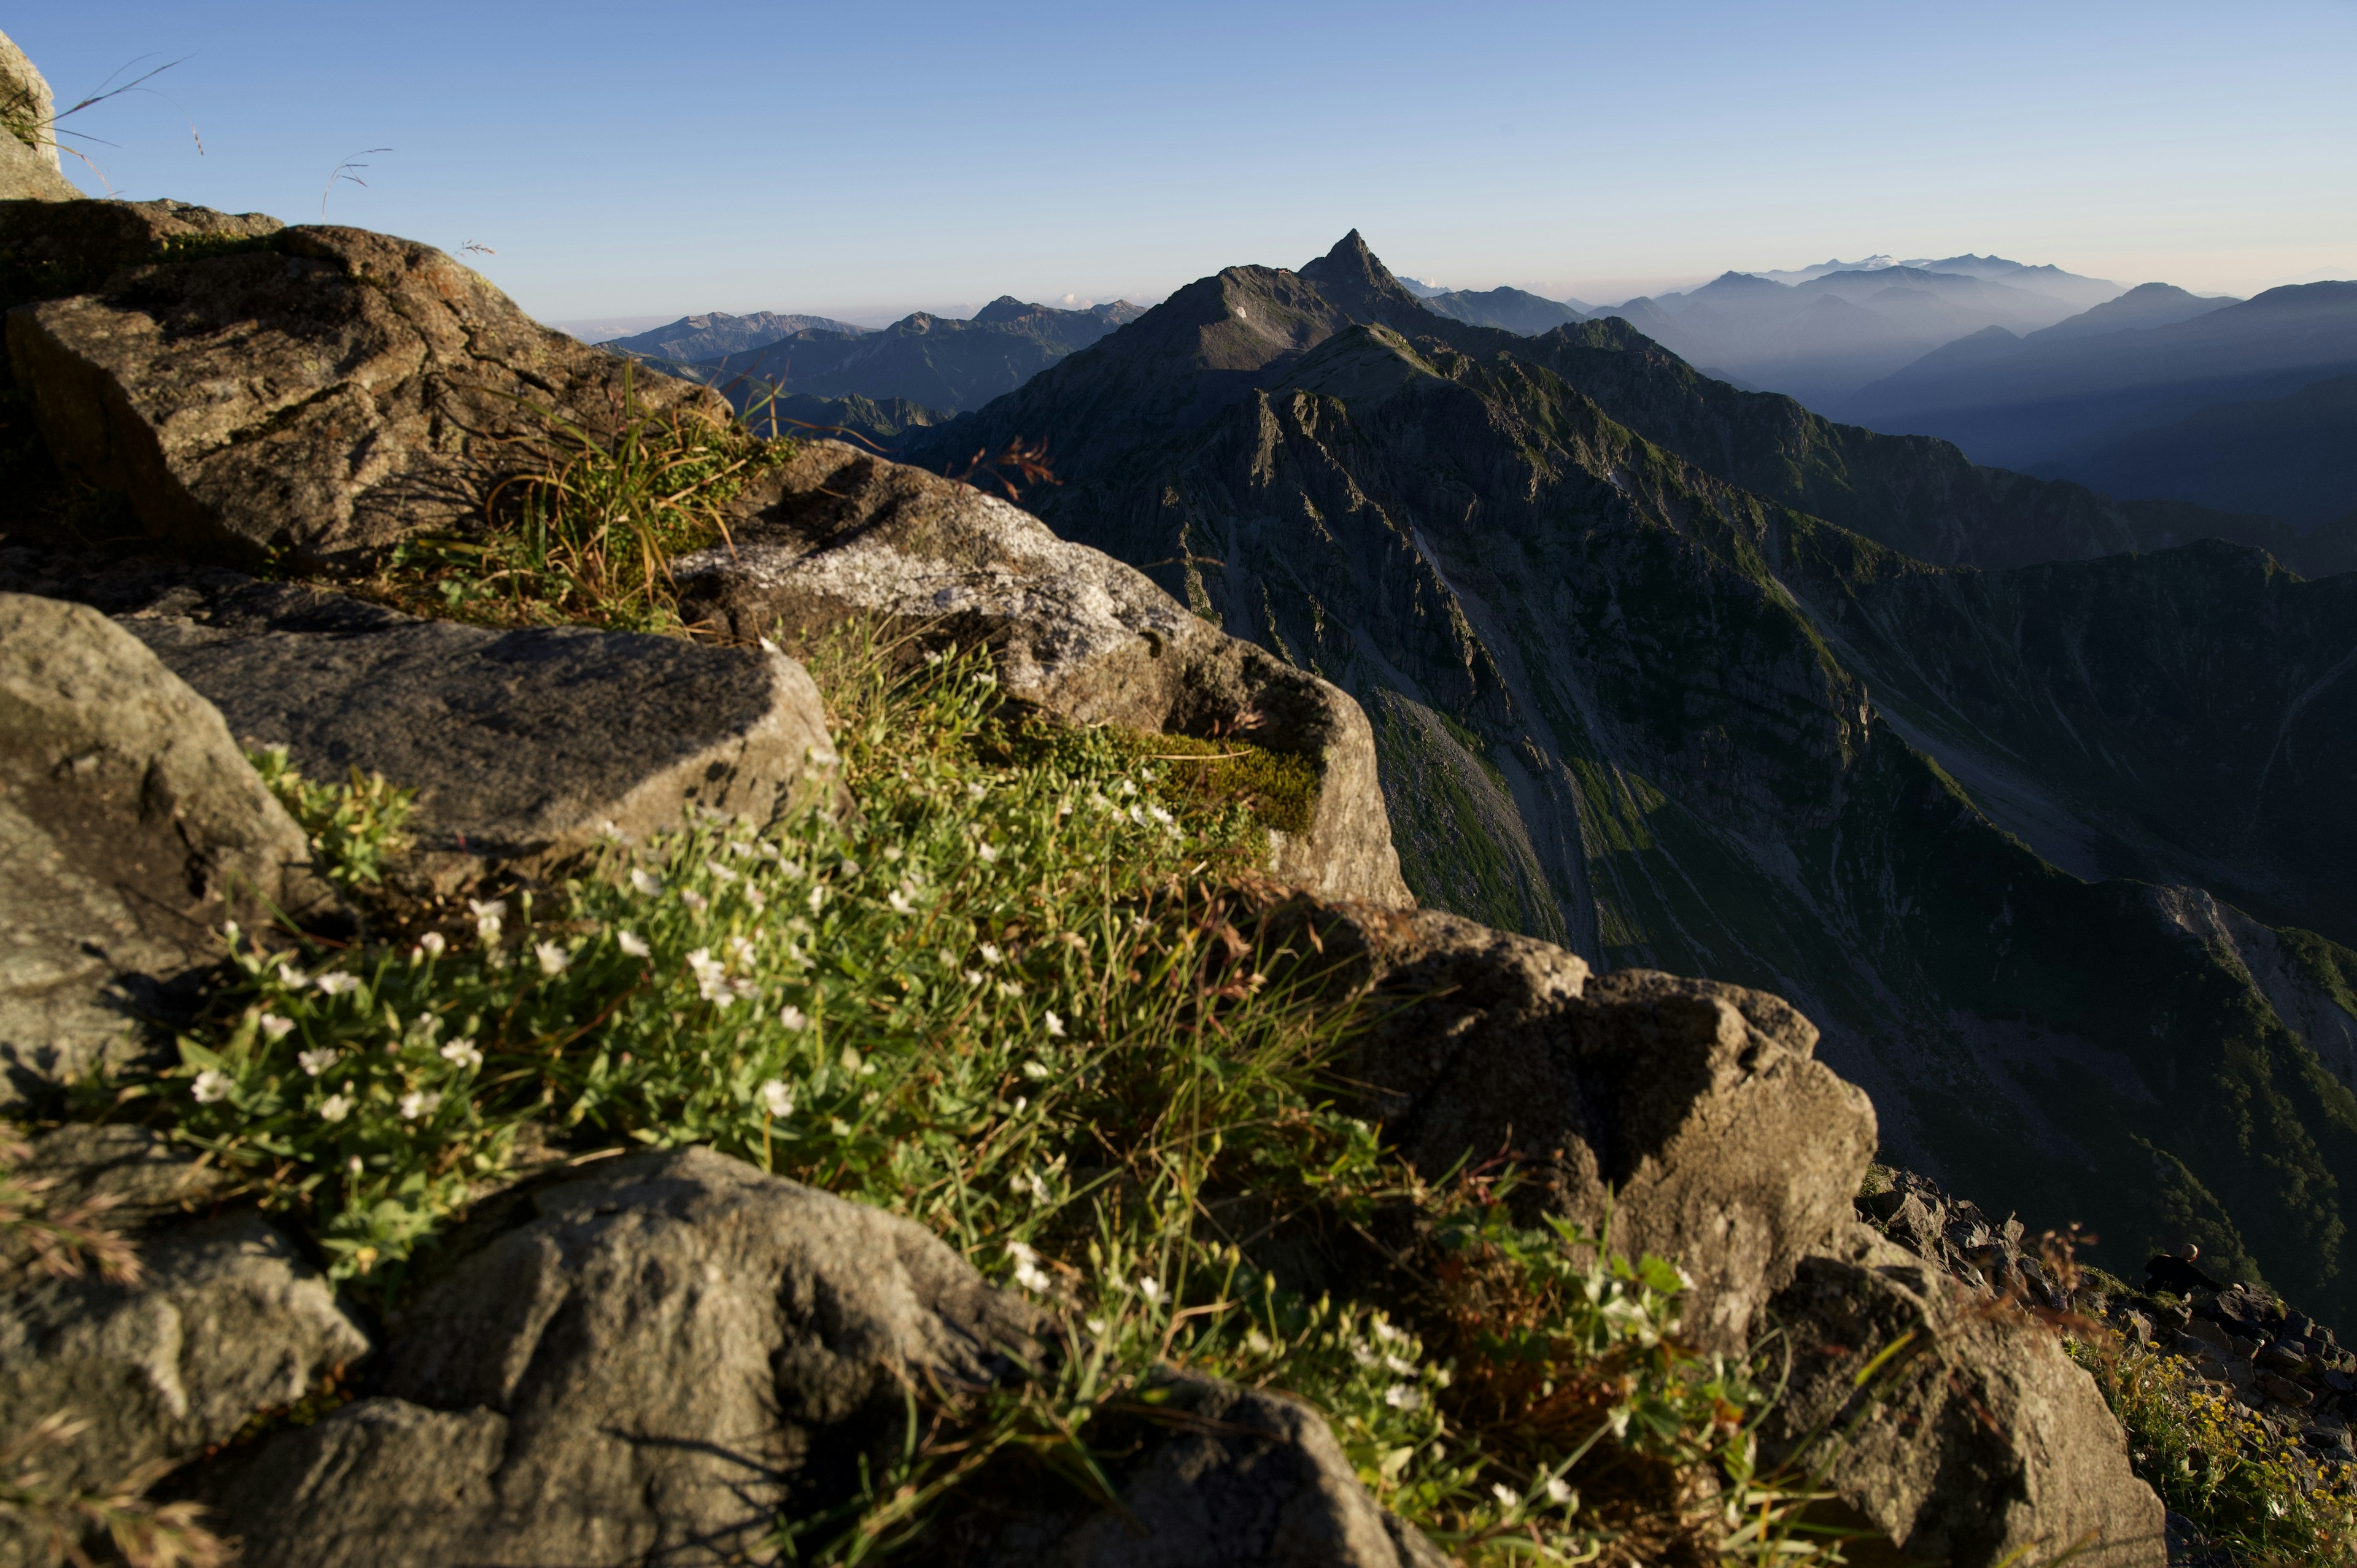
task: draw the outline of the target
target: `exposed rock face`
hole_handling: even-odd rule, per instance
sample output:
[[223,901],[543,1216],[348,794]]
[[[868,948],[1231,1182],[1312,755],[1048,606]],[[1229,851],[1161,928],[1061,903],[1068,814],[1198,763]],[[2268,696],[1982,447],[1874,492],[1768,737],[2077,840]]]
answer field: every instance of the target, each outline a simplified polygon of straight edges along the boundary
[[[199,1488],[243,1533],[248,1565],[737,1561],[761,1549],[781,1510],[832,1504],[856,1488],[858,1459],[898,1452],[906,1418],[902,1378],[972,1383],[1010,1371],[1003,1349],[1030,1348],[1035,1310],[985,1283],[965,1262],[921,1228],[700,1150],[633,1156],[537,1194],[525,1222],[486,1239],[405,1316],[381,1367],[382,1394],[215,1464]],[[1060,1553],[1022,1559],[1084,1563],[1396,1563],[1429,1561],[1399,1551],[1318,1419],[1282,1400],[1207,1385],[1195,1402],[1223,1426],[1150,1458],[1131,1487],[1133,1512],[1165,1528],[1144,1558],[1117,1525],[1067,1532]]]
[[0,856],[8,889],[0,909],[0,1065],[12,1076],[57,1077],[135,1049],[141,1019],[167,1010],[161,993],[175,978],[221,957],[220,926],[231,917],[252,921],[271,907],[298,914],[326,906],[330,896],[304,868],[310,854],[303,834],[248,766],[218,712],[121,628],[85,606],[0,593]]
[[1226,1568],[1232,1564],[1264,1564],[1270,1568],[1441,1568],[1449,1561],[1418,1532],[1378,1507],[1359,1483],[1323,1417],[1311,1407],[1279,1394],[1243,1389],[1205,1379],[1173,1377],[1157,1391],[1185,1424],[1145,1433],[1145,1460],[1118,1478],[1126,1516],[1101,1511],[1078,1523],[1052,1519],[1028,1520],[1012,1528],[977,1560],[998,1568]]
[[84,199],[69,204],[27,200],[0,200],[0,305],[12,306],[34,299],[53,299],[97,289],[127,268],[256,246],[285,227],[279,220],[261,214],[232,215],[170,200],[135,202]]
[[49,130],[55,111],[52,92],[43,74],[5,34],[0,34],[0,200],[25,199],[53,201],[76,199],[83,194],[62,176],[56,143]]
[[1374,772],[1372,734],[1358,706],[1332,686],[1200,621],[1141,574],[1098,552],[1060,540],[1026,511],[972,488],[861,453],[839,442],[810,442],[748,494],[732,550],[708,550],[679,564],[684,605],[748,639],[767,635],[793,645],[855,614],[878,614],[996,650],[1003,686],[1013,696],[1081,724],[1114,723],[1151,732],[1235,735],[1273,750],[1308,756],[1320,771],[1319,800],[1308,832],[1278,838],[1273,872],[1323,897],[1408,905]]
[[[0,1432],[15,1436],[61,1410],[87,1425],[63,1448],[44,1455],[42,1468],[56,1487],[102,1490],[125,1481],[145,1466],[183,1460],[231,1437],[255,1413],[299,1400],[325,1374],[368,1353],[368,1338],[339,1305],[332,1288],[288,1238],[250,1214],[188,1224],[144,1245],[138,1284],[18,1275],[0,1297]],[[0,1516],[0,1561],[28,1544],[8,1539],[11,1516]]]
[[[2066,1359],[2056,1335],[2020,1313],[1977,1301],[1939,1270],[1855,1224],[1839,1245],[1804,1262],[1767,1313],[1791,1333],[1792,1375],[1786,1400],[1772,1412],[1764,1453],[1777,1459],[1819,1425],[1834,1433],[1830,1483],[1857,1512],[1890,1538],[1902,1559],[1983,1568],[2028,1556],[2043,1562],[2083,1543],[2085,1563],[2159,1566],[2168,1561],[2162,1503],[2130,1470],[2126,1438],[2087,1373]],[[1915,1337],[1861,1391],[1854,1380],[1873,1357],[1910,1334]]]
[[135,268],[96,292],[21,307],[8,317],[14,374],[32,389],[40,429],[62,468],[104,489],[124,492],[147,532],[239,559],[279,550],[319,556],[479,521],[489,492],[513,456],[502,438],[540,428],[542,409],[593,430],[612,429],[624,412],[626,388],[643,412],[689,406],[726,412],[711,392],[645,371],[533,323],[479,274],[427,246],[352,229],[308,226],[279,232],[269,250]]
[[490,861],[529,867],[554,865],[612,832],[632,839],[677,826],[691,804],[763,823],[831,796],[837,765],[817,691],[804,670],[787,657],[649,635],[567,628],[506,630],[424,620],[313,589],[259,584],[221,572],[207,586],[175,589],[120,622],[220,709],[247,744],[283,745],[307,777],[334,780],[357,767],[421,790],[413,832],[427,871],[463,877]]
[[1363,924],[1379,1000],[1398,1005],[1353,1047],[1340,1076],[1372,1087],[1370,1108],[1411,1162],[1434,1174],[1512,1150],[1544,1172],[1549,1207],[1594,1229],[1609,1218],[1612,1251],[1657,1254],[1683,1264],[1695,1280],[1686,1331],[1712,1349],[1740,1349],[1757,1308],[1792,1276],[1797,1263],[1850,1223],[1850,1203],[1876,1145],[1875,1112],[1865,1094],[1812,1058],[1817,1031],[1781,999],[1739,987],[1632,970],[1591,978],[1582,959],[1550,944],[1500,933],[1434,910]]

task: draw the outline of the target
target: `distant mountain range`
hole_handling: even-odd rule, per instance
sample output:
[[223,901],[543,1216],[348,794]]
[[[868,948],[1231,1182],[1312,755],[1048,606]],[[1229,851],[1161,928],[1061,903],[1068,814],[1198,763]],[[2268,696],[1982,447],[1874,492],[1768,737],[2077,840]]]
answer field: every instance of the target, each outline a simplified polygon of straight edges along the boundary
[[2337,375],[2357,372],[2357,282],[2326,282],[2269,290],[2250,300],[2213,306],[2174,290],[2148,294],[2133,307],[2127,295],[2107,307],[2119,314],[2103,322],[2090,310],[2074,330],[2037,333],[2012,341],[1986,333],[1929,355],[1825,406],[1837,416],[1888,432],[1933,435],[1955,442],[1979,461],[2015,467],[2053,464],[2075,474],[2095,449],[2145,429],[2182,420],[2211,404],[2281,399]]
[[826,400],[856,399],[918,405],[929,420],[976,407],[1012,390],[1056,361],[1097,341],[1114,328],[1145,313],[1125,301],[1068,311],[1001,295],[967,320],[917,312],[880,330],[842,329],[842,323],[803,328],[755,345],[666,366],[717,386],[741,408],[773,393]]
[[1964,257],[1927,264],[1815,269],[1796,283],[1731,271],[1695,291],[1634,299],[1591,314],[1619,317],[1695,363],[1824,409],[1953,341],[1996,328],[2013,337],[2050,327],[2124,292],[2115,284],[1991,258]]
[[1558,302],[1518,288],[1502,286],[1482,292],[1450,290],[1422,295],[1424,306],[1435,313],[1467,324],[1496,328],[1530,337],[1586,317],[1592,307],[1575,300]]
[[603,346],[620,351],[691,363],[714,360],[759,348],[798,332],[813,331],[849,337],[864,336],[871,329],[818,316],[758,312],[745,317],[711,313],[686,317],[665,326],[604,342]]
[[2357,816],[2346,809],[2356,738],[2357,573],[2305,582],[2247,544],[2142,545],[2249,522],[2176,502],[2122,507],[2083,487],[1978,467],[1945,442],[1831,424],[1788,397],[1745,393],[1709,379],[1620,318],[1569,323],[1533,338],[1438,316],[1396,283],[1355,234],[1299,270],[1230,267],[948,425],[909,432],[904,453],[948,469],[1017,438],[1045,443],[1060,483],[1024,494],[1060,532],[1135,563],[1209,618],[1326,675],[1366,707],[1404,871],[1421,901],[1571,944],[1604,966],[1649,965],[1773,988],[1826,1028],[1823,1055],[1876,1095],[1887,1153],[2015,1207],[2034,1227],[2085,1220],[2115,1266],[2175,1240],[2343,1315],[2357,1314],[2357,1241],[2342,1220],[2357,1169]]

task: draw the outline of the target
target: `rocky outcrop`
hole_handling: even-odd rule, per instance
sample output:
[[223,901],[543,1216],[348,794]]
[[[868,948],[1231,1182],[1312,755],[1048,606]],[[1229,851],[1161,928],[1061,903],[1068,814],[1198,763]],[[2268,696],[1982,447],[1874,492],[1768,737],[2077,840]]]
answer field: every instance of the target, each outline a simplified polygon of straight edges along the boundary
[[166,992],[176,980],[221,956],[220,927],[231,918],[260,924],[274,910],[298,915],[326,908],[330,896],[308,873],[306,838],[246,763],[218,712],[124,630],[89,607],[0,593],[0,860],[9,892],[0,908],[0,1063],[12,1078],[54,1079],[137,1050],[144,1022],[172,1011]]
[[1611,1251],[1678,1262],[1695,1279],[1685,1331],[1709,1348],[1734,1352],[1746,1345],[1755,1312],[1806,1257],[1850,1224],[1850,1204],[1876,1145],[1875,1112],[1864,1093],[1812,1058],[1816,1030],[1781,999],[1740,987],[1632,970],[1594,977],[1577,954],[1432,910],[1407,916],[1361,916],[1324,926],[1321,943],[1363,974],[1378,1017],[1337,1066],[1341,1080],[1366,1086],[1365,1110],[1409,1160],[1430,1176],[1511,1153],[1539,1178],[1548,1208],[1608,1234]]
[[22,306],[8,314],[9,355],[17,380],[31,389],[39,428],[62,470],[102,489],[124,493],[146,532],[236,560],[280,551],[315,558],[481,521],[490,491],[517,460],[511,441],[561,418],[590,432],[611,431],[630,412],[727,411],[716,393],[649,371],[533,323],[482,277],[433,248],[362,231],[307,226],[274,233],[267,249],[133,267],[92,292]]
[[1408,905],[1376,779],[1372,732],[1359,706],[1329,684],[1201,621],[1141,574],[1099,552],[1065,542],[1015,505],[935,475],[825,441],[802,444],[791,461],[759,478],[745,499],[731,543],[678,563],[684,613],[724,626],[739,638],[769,637],[792,647],[857,614],[877,615],[944,640],[985,643],[996,652],[1002,686],[1013,697],[1080,724],[1115,724],[1149,732],[1234,736],[1271,750],[1308,757],[1319,771],[1319,798],[1306,832],[1275,835],[1273,873],[1326,897]]
[[[141,1128],[70,1126],[35,1141],[31,1158],[15,1174],[52,1207],[100,1207],[105,1224],[137,1236],[139,1267],[135,1281],[50,1276],[0,1250],[0,1434],[14,1438],[55,1414],[72,1423],[68,1439],[39,1459],[46,1487],[56,1492],[106,1491],[227,1441],[258,1414],[290,1405],[310,1393],[322,1379],[367,1355],[370,1341],[301,1247],[251,1213],[186,1219],[185,1209],[218,1196],[222,1177]],[[0,1563],[44,1561],[19,1512],[0,1509]]]
[[[2024,1313],[1980,1299],[1937,1269],[1860,1225],[1850,1225],[1839,1243],[1803,1262],[1764,1315],[1788,1335],[1790,1381],[1763,1434],[1763,1456],[1824,1475],[1849,1509],[1896,1545],[1900,1561],[1941,1562],[1964,1568],[2058,1559],[2156,1568],[2168,1561],[2162,1504],[2131,1471],[2126,1438],[2090,1377],[2065,1357],[2059,1336]],[[1854,1551],[1857,1563],[1880,1560]]]
[[571,628],[501,630],[421,619],[315,589],[254,583],[223,572],[208,589],[186,585],[124,617],[121,624],[219,709],[245,744],[285,746],[296,767],[315,779],[344,779],[354,767],[420,791],[413,831],[422,873],[442,882],[470,877],[494,863],[526,871],[553,866],[614,835],[631,840],[680,826],[684,811],[696,807],[763,824],[833,798],[837,764],[818,693],[803,668],[783,655],[641,634]]
[[[241,1530],[250,1568],[500,1563],[723,1562],[771,1553],[778,1519],[817,1512],[856,1492],[863,1458],[876,1474],[901,1451],[910,1387],[979,1384],[1014,1372],[1008,1351],[1038,1356],[1036,1309],[996,1289],[923,1229],[698,1149],[630,1157],[533,1194],[521,1222],[460,1241],[473,1249],[402,1318],[376,1374],[380,1393],[208,1466],[194,1487]],[[1049,1524],[1020,1561],[1095,1564],[1336,1563],[1383,1568],[1434,1560],[1401,1549],[1317,1417],[1284,1400],[1208,1384],[1187,1391],[1203,1418],[1199,1433],[1158,1444],[1124,1495],[1132,1517],[1157,1528],[1146,1556],[1123,1520]]]
[[43,74],[5,34],[0,34],[0,200],[27,199],[59,201],[76,199],[83,194],[62,175],[52,127],[55,108],[52,91]]

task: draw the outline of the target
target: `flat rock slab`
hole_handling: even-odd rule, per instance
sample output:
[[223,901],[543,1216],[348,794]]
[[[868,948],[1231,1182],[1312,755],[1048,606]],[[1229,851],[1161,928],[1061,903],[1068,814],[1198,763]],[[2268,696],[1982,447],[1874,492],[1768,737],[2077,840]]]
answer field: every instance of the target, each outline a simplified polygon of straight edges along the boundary
[[166,589],[122,616],[119,624],[219,709],[247,746],[282,745],[307,778],[341,781],[354,767],[421,792],[412,832],[427,871],[462,876],[491,862],[528,868],[549,866],[617,833],[630,840],[681,825],[684,811],[698,807],[760,823],[832,798],[836,762],[817,691],[802,667],[783,655],[701,645],[673,638],[576,628],[503,630],[415,618],[338,595],[218,574]]
[[173,988],[225,955],[219,929],[228,919],[261,924],[273,908],[300,916],[331,907],[329,892],[309,874],[307,840],[247,763],[219,712],[122,628],[88,606],[0,592],[0,1102],[16,1096],[22,1079],[52,1079],[143,1050],[150,1025],[174,1014]]
[[1270,750],[1307,757],[1319,772],[1319,795],[1307,832],[1273,834],[1274,874],[1325,897],[1409,906],[1376,777],[1372,732],[1358,704],[1336,687],[1202,621],[1137,571],[1103,553],[1063,540],[1016,505],[922,469],[889,462],[835,441],[800,442],[791,460],[759,478],[743,499],[731,548],[702,552],[676,564],[685,614],[726,627],[742,639],[767,637],[794,648],[857,615],[920,628],[932,639],[989,646],[1008,694],[1078,724],[1114,724],[1151,733],[1232,735]]
[[146,532],[235,561],[283,551],[314,558],[386,543],[416,532],[476,526],[498,481],[533,464],[513,444],[558,418],[594,433],[611,433],[628,415],[691,408],[726,418],[726,403],[708,389],[647,371],[534,323],[488,281],[432,247],[354,229],[302,226],[268,235],[265,248],[130,267],[91,292],[21,306],[8,313],[8,349],[16,382],[30,391],[39,428],[60,468],[90,484],[125,494]]

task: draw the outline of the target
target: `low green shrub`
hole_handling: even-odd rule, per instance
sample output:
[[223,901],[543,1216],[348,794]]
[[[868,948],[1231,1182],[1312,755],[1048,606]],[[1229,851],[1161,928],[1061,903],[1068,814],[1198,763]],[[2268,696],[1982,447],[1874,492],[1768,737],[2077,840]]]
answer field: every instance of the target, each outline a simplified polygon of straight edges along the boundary
[[272,746],[247,752],[248,757],[265,785],[307,834],[318,873],[347,889],[381,886],[389,865],[411,846],[406,826],[414,811],[416,791],[390,784],[380,773],[362,774],[355,765],[346,784],[324,785],[312,782],[293,767],[285,746]]

